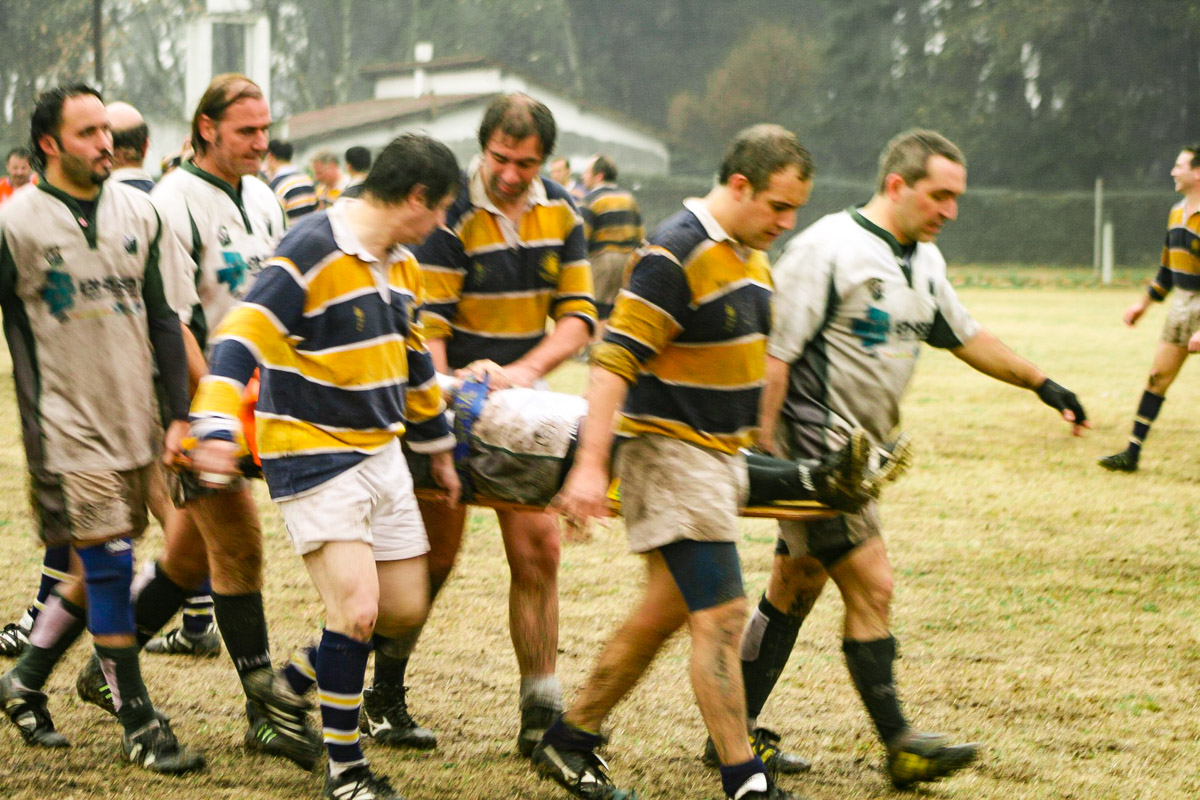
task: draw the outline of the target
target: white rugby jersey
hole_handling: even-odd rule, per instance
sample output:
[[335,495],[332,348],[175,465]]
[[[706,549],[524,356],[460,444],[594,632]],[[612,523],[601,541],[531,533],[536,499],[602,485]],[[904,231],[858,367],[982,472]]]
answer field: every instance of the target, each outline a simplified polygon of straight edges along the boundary
[[203,345],[207,336],[245,293],[264,262],[272,255],[286,228],[284,213],[275,194],[266,183],[253,176],[243,176],[237,188],[188,162],[166,175],[150,194],[165,222],[191,257],[195,270],[195,283],[202,313],[192,315],[192,328]]
[[776,289],[768,354],[791,364],[788,392],[782,414],[790,422],[808,429],[803,437],[813,448],[812,456],[837,444],[848,429],[862,426],[876,443],[888,440],[899,423],[900,402],[913,374],[922,342],[941,348],[959,347],[978,333],[980,327],[961,304],[946,277],[945,259],[935,245],[924,242],[906,250],[894,237],[862,216],[855,208],[821,218],[791,241],[773,271]]

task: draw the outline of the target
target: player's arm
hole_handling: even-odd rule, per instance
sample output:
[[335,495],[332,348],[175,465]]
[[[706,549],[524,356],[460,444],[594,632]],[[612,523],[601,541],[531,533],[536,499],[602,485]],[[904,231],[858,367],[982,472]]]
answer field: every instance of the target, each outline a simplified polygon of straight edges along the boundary
[[426,341],[434,358],[438,371],[448,373],[449,369],[445,356],[446,350],[445,340],[453,337],[452,323],[457,319],[459,303],[470,264],[460,238],[448,229],[439,227],[422,244],[412,249],[420,265],[423,300],[419,314]]
[[587,395],[588,413],[581,428],[578,448],[573,465],[559,493],[551,502],[550,508],[572,517],[608,516],[610,512],[607,495],[610,478],[610,455],[613,442],[614,419],[627,398],[629,384],[626,378],[596,364],[591,369]]
[[155,237],[149,246],[143,275],[142,296],[147,315],[148,335],[171,418],[166,432],[163,461],[172,465],[181,453],[182,440],[187,428],[189,392],[187,359],[184,338],[182,334],[183,323],[176,311],[168,302],[160,267],[163,238],[167,238],[166,246],[171,246],[171,235],[159,221]]
[[757,444],[760,448],[779,457],[786,457],[780,451],[776,438],[776,434],[779,416],[787,393],[791,364],[768,354],[766,358],[765,383],[761,396],[760,411],[760,425]]
[[1138,300],[1126,309],[1123,315],[1123,320],[1127,326],[1134,326],[1153,302],[1162,302],[1173,288],[1173,277],[1169,264],[1170,246],[1169,238],[1164,244],[1160,266],[1155,277],[1147,287],[1146,292],[1140,296]]
[[1075,394],[1051,380],[1037,367],[1011,350],[995,335],[984,329],[979,329],[977,333],[961,345],[950,349],[955,356],[976,370],[988,376],[1012,385],[1034,391],[1043,402],[1061,412],[1064,420],[1072,424],[1074,435],[1082,435],[1084,429],[1091,427],[1084,410]]

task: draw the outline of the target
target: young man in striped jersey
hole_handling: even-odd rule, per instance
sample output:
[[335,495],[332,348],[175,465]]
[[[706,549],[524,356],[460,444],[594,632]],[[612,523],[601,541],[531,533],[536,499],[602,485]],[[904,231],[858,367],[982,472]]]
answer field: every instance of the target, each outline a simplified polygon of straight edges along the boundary
[[609,157],[599,154],[592,158],[582,173],[582,181],[588,192],[579,204],[588,241],[588,256],[592,271],[599,322],[596,336],[597,340],[602,337],[604,328],[621,285],[630,254],[640,245],[645,233],[639,207],[632,193],[616,185],[617,167]]
[[[421,315],[438,372],[491,370],[491,388],[531,387],[587,343],[596,322],[582,221],[563,188],[538,176],[540,168],[555,146],[556,126],[549,108],[525,94],[500,95],[486,110],[477,135],[483,154],[472,166],[444,225],[415,251],[422,268],[427,300]],[[561,707],[561,692],[555,672],[558,638],[558,572],[560,545],[557,519],[549,513],[497,511],[511,577],[509,604],[510,631],[520,674],[518,751],[527,756]],[[381,742],[403,746],[434,747],[434,734],[410,720],[403,689],[407,658],[376,658],[374,685],[365,702],[364,726]],[[430,586],[435,597],[449,575],[461,545],[467,510],[422,502],[422,513],[430,536]],[[547,334],[547,320],[554,321],[553,331]]]
[[[31,141],[45,174],[36,189],[19,193],[0,213],[0,305],[13,362],[35,513],[44,545],[70,545],[71,579],[58,586],[40,614],[20,662],[0,679],[0,706],[31,746],[64,747],[68,742],[54,729],[42,690],[50,673],[86,626],[94,639],[96,663],[112,688],[113,709],[124,730],[122,742],[126,758],[143,767],[161,773],[184,773],[204,767],[204,758],[179,745],[164,717],[155,710],[141,677],[130,590],[133,577],[132,541],[146,529],[148,489],[159,449],[168,464],[177,455],[186,429],[187,371],[179,318],[164,294],[164,273],[186,276],[185,256],[173,241],[145,193],[111,181],[112,135],[100,94],[85,85],[54,88],[40,97],[31,119]],[[170,418],[164,446],[153,384],[156,367],[165,389]]]
[[232,310],[215,333],[210,374],[204,378],[192,406],[192,432],[200,439],[192,460],[201,481],[216,486],[237,472],[240,430],[237,417],[243,389],[257,366],[262,377],[256,416],[258,451],[270,493],[279,506],[288,532],[324,602],[326,625],[314,660],[329,767],[325,788],[326,797],[367,800],[397,797],[386,780],[371,773],[359,744],[359,712],[368,653],[388,651],[423,624],[429,603],[426,536],[398,439],[403,434],[413,450],[432,454],[432,473],[454,503],[460,487],[450,454],[454,442],[417,313],[422,298],[419,264],[405,246],[419,243],[442,222],[458,187],[459,169],[450,149],[426,136],[406,135],[387,145],[365,182],[363,195],[306,218],[286,236],[241,305]]
[[647,581],[643,600],[605,647],[577,701],[550,727],[532,755],[535,768],[587,800],[616,800],[633,796],[612,786],[604,763],[596,754],[603,720],[648,668],[662,644],[686,622],[692,641],[690,676],[702,716],[716,746],[725,796],[739,800],[784,800],[793,796],[776,787],[746,734],[744,696],[738,674],[738,643],[747,610],[738,555],[738,510],[747,490],[746,464],[738,449],[751,444],[757,423],[771,313],[772,278],[764,249],[795,224],[797,209],[809,200],[813,162],[794,135],[776,125],[759,125],[741,132],[733,141],[721,165],[718,184],[705,198],[685,200],[685,209],[662,224],[647,240],[618,299],[604,341],[594,350],[587,413],[575,462],[555,505],[565,513],[578,516],[606,516],[614,419],[620,411],[615,472],[621,481],[622,505],[632,550],[646,555]]
[[[774,327],[769,338],[760,445],[785,458],[818,457],[842,446],[849,431],[862,428],[879,447],[898,429],[900,402],[915,369],[922,342],[944,349],[983,374],[1031,391],[1062,415],[1077,436],[1089,425],[1078,399],[975,322],[959,301],[946,276],[944,259],[933,242],[944,225],[957,217],[957,201],[966,189],[966,165],[960,149],[936,132],[913,129],[894,138],[881,155],[877,191],[867,204],[824,217],[792,240],[775,268]],[[952,745],[945,737],[914,730],[903,715],[892,675],[897,649],[889,618],[893,579],[876,501],[829,521],[782,523],[769,587],[752,615],[742,642],[742,666],[750,720],[755,720],[785,665],[801,624],[830,577],[844,600],[843,651],[850,676],[887,751],[886,771],[897,787],[941,778],[969,764],[977,755],[977,745]]]
[[1129,443],[1125,450],[1100,459],[1098,463],[1109,471],[1132,472],[1137,471],[1143,443],[1165,400],[1165,394],[1181,369],[1189,353],[1200,351],[1200,144],[1184,148],[1179,154],[1171,172],[1175,190],[1184,198],[1171,209],[1168,220],[1168,230],[1158,273],[1143,296],[1125,311],[1123,318],[1126,325],[1134,326],[1153,302],[1162,302],[1170,292],[1175,291],[1154,357],[1149,377],[1138,406]]
[[294,221],[305,215],[317,211],[318,203],[313,182],[308,175],[292,163],[295,147],[289,142],[276,139],[269,141],[264,164],[270,187],[276,194],[289,220]]

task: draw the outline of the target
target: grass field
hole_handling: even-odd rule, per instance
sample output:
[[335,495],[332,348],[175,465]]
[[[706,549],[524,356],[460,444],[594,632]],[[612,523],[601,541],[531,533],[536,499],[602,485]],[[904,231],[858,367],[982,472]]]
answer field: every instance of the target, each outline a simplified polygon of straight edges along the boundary
[[[1031,394],[985,380],[945,353],[927,351],[905,407],[905,426],[919,446],[916,467],[885,496],[886,536],[897,575],[893,628],[902,648],[897,681],[911,719],[922,727],[985,743],[979,766],[915,795],[953,800],[1184,798],[1200,796],[1200,724],[1196,717],[1200,667],[1200,426],[1190,412],[1200,400],[1200,375],[1184,371],[1151,434],[1142,472],[1134,476],[1106,474],[1094,460],[1123,446],[1162,318],[1158,309],[1132,332],[1118,320],[1134,289],[1062,288],[1062,281],[1037,279],[1031,288],[981,288],[969,281],[960,293],[982,322],[1082,397],[1095,428],[1080,440]],[[439,750],[412,756],[365,745],[377,768],[411,799],[562,798],[557,786],[536,779],[515,753],[517,673],[506,630],[507,574],[493,516],[476,513],[457,573],[435,610],[410,672],[412,710],[441,736]],[[318,796],[321,778],[244,752],[240,694],[228,659],[196,661],[147,656],[143,662],[153,697],[171,715],[180,738],[207,751],[211,769],[202,777],[174,780],[153,777],[117,762],[117,725],[74,698],[73,678],[86,653],[79,645],[49,683],[52,713],[74,749],[53,753],[25,748],[13,730],[0,727],[0,798],[288,798]],[[813,772],[783,785],[810,798],[878,798],[894,795],[880,769],[881,753],[845,672],[840,645],[841,601],[831,592],[819,602],[761,722],[781,731],[789,748],[814,758]],[[697,760],[705,734],[686,679],[687,642],[679,636],[664,650],[651,673],[611,718],[610,762],[619,785],[636,787],[643,798],[719,798],[719,781]],[[618,526],[563,550],[559,673],[570,698],[608,634],[638,594],[642,565],[626,553],[622,529]],[[39,560],[22,492],[23,464],[11,388],[0,387],[0,428],[9,432],[0,451],[0,539],[8,556],[0,568],[0,618],[15,618],[33,592]],[[268,540],[267,606],[277,661],[320,628],[320,609],[298,559],[289,551],[275,510],[263,504]],[[747,520],[741,548],[749,594],[756,600],[767,577],[774,540],[771,523]],[[583,369],[571,364],[558,385],[580,387]],[[140,549],[148,557],[159,541],[152,532]]]

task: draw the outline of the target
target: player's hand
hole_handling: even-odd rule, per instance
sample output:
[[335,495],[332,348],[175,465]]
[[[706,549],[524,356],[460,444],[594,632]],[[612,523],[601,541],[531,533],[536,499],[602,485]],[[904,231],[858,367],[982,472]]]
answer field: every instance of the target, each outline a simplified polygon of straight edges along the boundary
[[1198,332],[1192,335],[1189,339],[1187,348],[1189,352],[1200,352],[1200,330]]
[[1037,395],[1044,403],[1061,412],[1063,419],[1073,425],[1073,435],[1082,436],[1084,430],[1091,427],[1084,410],[1076,395],[1064,387],[1047,378],[1037,390]]
[[609,476],[606,469],[577,464],[570,471],[562,489],[550,502],[548,509],[566,516],[574,521],[591,517],[606,517],[612,514],[607,495]]
[[445,503],[451,508],[456,507],[461,496],[461,481],[454,464],[451,452],[446,452],[435,454],[430,457],[431,469],[431,474],[435,482],[446,491]]
[[786,458],[775,438],[775,434],[773,428],[762,427],[757,431],[755,446],[767,454],[779,458]]
[[1148,297],[1144,297],[1127,308],[1123,315],[1123,320],[1126,325],[1131,327],[1135,325],[1148,308],[1150,302]]
[[200,440],[191,454],[192,469],[196,473],[201,485],[211,488],[221,488],[229,484],[239,472],[237,462],[239,447],[234,442],[218,439]]
[[183,451],[183,441],[189,432],[189,423],[185,420],[174,420],[167,428],[164,438],[164,451],[162,457],[162,463],[170,469],[174,469],[181,461],[186,461]]

